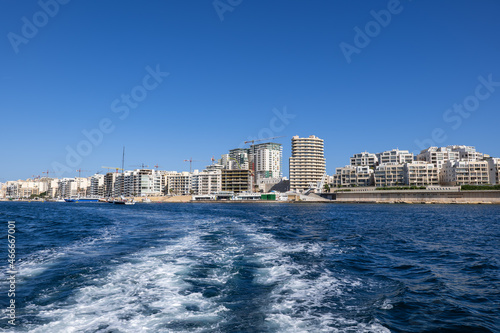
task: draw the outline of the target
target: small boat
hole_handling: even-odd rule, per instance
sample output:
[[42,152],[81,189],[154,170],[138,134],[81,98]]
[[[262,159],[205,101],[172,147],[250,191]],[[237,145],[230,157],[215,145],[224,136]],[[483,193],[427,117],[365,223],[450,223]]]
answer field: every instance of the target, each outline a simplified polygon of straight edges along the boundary
[[121,200],[114,200],[113,203],[116,204],[133,205],[135,204],[135,202],[132,198],[132,200],[128,200],[123,197],[124,196],[121,196]]
[[65,202],[82,203],[95,202],[99,202],[99,200],[98,198],[84,197],[70,197],[72,198],[64,199]]
[[135,201],[131,200],[116,200],[112,203],[116,204],[131,205],[135,205]]

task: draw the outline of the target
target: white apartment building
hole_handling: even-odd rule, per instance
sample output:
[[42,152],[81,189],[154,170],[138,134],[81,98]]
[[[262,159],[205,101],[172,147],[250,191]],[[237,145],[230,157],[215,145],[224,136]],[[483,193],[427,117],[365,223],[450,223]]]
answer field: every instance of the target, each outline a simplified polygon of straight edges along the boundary
[[361,166],[348,165],[341,168],[336,168],[336,174],[332,178],[332,185],[336,187],[343,187],[366,186],[374,186],[374,171],[371,167],[367,165]]
[[219,170],[203,170],[202,172],[198,172],[196,169],[191,176],[191,189],[194,195],[201,195],[214,194],[218,192],[222,191],[222,172],[219,168]]
[[324,156],[324,140],[312,135],[306,138],[301,138],[297,136],[292,137],[292,155],[289,160],[290,182],[290,190],[305,190],[310,188],[311,184],[315,184],[322,179],[326,169],[326,164]]
[[60,180],[58,192],[59,194],[62,198],[69,198],[73,196],[77,196],[78,194],[78,185],[76,181],[76,178],[64,178]]
[[407,163],[412,163],[414,159],[414,155],[407,150],[391,149],[393,150],[386,151],[379,153],[376,154],[378,161],[379,164],[396,163],[402,164]]
[[421,161],[417,161],[412,163],[405,163],[404,168],[405,184],[411,186],[420,186],[435,185],[439,185],[439,175],[438,168],[434,164]]
[[2,190],[2,197],[7,198],[17,198],[21,197],[19,195],[20,191],[19,190],[20,186],[18,182],[16,181],[8,181],[3,185]]
[[48,191],[49,195],[49,197],[55,198],[59,196],[59,187],[60,179],[54,178],[49,178],[48,181],[49,187]]
[[282,178],[282,145],[277,143],[263,143],[261,144],[251,145],[249,151],[249,166],[254,174],[254,181],[257,185],[260,180],[267,178]]
[[109,172],[105,174],[104,181],[104,197],[106,198],[119,196],[121,192],[121,190],[115,186],[116,181],[119,176],[121,177],[121,173],[113,172]]
[[366,152],[362,152],[354,155],[350,158],[350,165],[353,166],[368,166],[374,169],[378,163],[378,159],[376,155],[376,154]]
[[441,182],[445,185],[486,185],[490,183],[489,166],[488,161],[447,161],[441,170],[440,176],[441,178]]
[[[224,168],[227,169],[249,169],[249,161],[250,149],[246,148],[237,148],[229,151],[228,158],[229,156],[229,161],[233,163],[233,167]],[[281,167],[281,160],[279,166]]]
[[165,190],[168,194],[179,195],[187,195],[191,194],[191,173],[187,172],[167,172],[165,176],[166,181],[166,185]]
[[483,159],[484,155],[483,153],[480,153],[476,151],[475,147],[471,146],[457,145],[446,147],[452,151],[460,153],[459,154],[459,160],[468,161],[474,161]]
[[282,178],[269,178],[261,179],[258,185],[257,186],[259,191],[266,193],[270,191],[276,184],[278,184],[284,180],[286,180],[286,178],[284,177]]
[[125,172],[123,173],[114,173],[112,177],[113,182],[112,185],[111,196],[115,198],[121,196],[125,196]]
[[150,169],[138,169],[131,171],[126,171],[124,174],[124,196],[162,196],[165,190],[166,181],[164,176],[166,173],[166,171],[162,171]]
[[[35,179],[31,179],[12,181],[8,181],[0,187],[0,197],[5,198],[29,198],[33,195],[39,195],[46,192],[50,185],[50,181],[45,178],[41,179],[37,178]],[[50,195],[50,190],[48,194]]]
[[400,186],[405,184],[405,173],[403,164],[396,163],[388,163],[380,164],[376,169],[374,173],[375,185],[378,187],[383,187]]
[[423,150],[417,155],[417,160],[426,162],[434,164],[440,171],[443,167],[448,161],[453,160],[458,160],[461,154],[457,151],[455,151],[448,147],[430,147]]
[[89,195],[93,197],[104,197],[105,189],[105,175],[103,174],[96,174],[92,176],[91,175],[90,180]]
[[488,160],[487,159],[489,171],[488,169],[489,175],[489,183],[493,185],[499,185],[500,183],[499,176],[500,178],[500,158],[490,158]]
[[232,160],[231,159],[229,155],[230,154],[222,154],[221,157],[221,159],[217,162],[222,165],[224,169],[237,169],[236,164],[236,162]]

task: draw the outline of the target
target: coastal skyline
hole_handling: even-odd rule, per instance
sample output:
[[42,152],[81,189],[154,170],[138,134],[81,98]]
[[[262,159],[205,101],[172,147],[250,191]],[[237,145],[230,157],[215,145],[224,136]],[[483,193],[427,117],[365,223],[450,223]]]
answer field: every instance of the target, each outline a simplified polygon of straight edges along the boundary
[[[495,33],[500,27],[496,18],[500,5],[493,1],[474,3],[407,1],[378,1],[367,3],[327,3],[319,1],[305,3],[233,1],[186,3],[177,1],[142,4],[126,2],[119,6],[94,2],[32,1],[10,4],[0,13],[5,35],[1,47],[4,58],[1,82],[4,97],[0,102],[4,135],[0,150],[4,162],[0,167],[0,181],[29,178],[60,163],[72,171],[62,177],[75,177],[77,168],[93,172],[102,165],[121,167],[121,147],[127,148],[125,168],[143,163],[150,165],[159,164],[163,170],[190,170],[184,159],[209,160],[243,144],[247,140],[284,135],[275,141],[283,145],[283,174],[287,175],[292,135],[306,136],[312,133],[324,139],[327,174],[332,175],[336,168],[348,164],[348,156],[363,151],[382,151],[397,148],[418,152],[434,143],[438,146],[470,144],[494,157],[500,156],[500,149],[493,135],[499,120],[500,92],[499,45]],[[73,150],[88,149],[75,166],[67,164],[68,148]],[[202,170],[208,162],[192,166]]]

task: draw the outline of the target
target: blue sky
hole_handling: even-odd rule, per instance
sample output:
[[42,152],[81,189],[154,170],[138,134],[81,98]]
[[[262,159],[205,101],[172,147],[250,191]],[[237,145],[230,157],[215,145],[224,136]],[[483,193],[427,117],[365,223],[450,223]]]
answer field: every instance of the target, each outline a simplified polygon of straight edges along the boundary
[[[274,141],[282,143],[284,175],[288,176],[291,137],[315,135],[324,139],[328,174],[348,163],[350,155],[363,151],[378,152],[394,148],[417,151],[430,140],[440,146],[458,144],[474,145],[480,151],[499,158],[498,127],[500,116],[500,26],[500,2],[492,0],[479,1],[347,1],[225,0],[209,1],[60,1],[56,7],[55,0],[29,1],[2,0],[0,13],[1,41],[0,104],[2,136],[0,143],[0,181],[28,178],[48,169],[60,176],[75,176],[80,167],[85,175],[91,175],[103,166],[121,166],[122,146],[126,147],[126,166],[159,164],[162,170],[190,170],[184,159],[209,160],[239,146],[250,137],[285,136]],[[468,110],[454,111],[453,104],[465,104]],[[94,133],[92,144],[81,131]],[[192,167],[201,169],[209,162],[196,162]],[[345,56],[345,45],[355,52]],[[73,150],[79,157],[68,157]]]

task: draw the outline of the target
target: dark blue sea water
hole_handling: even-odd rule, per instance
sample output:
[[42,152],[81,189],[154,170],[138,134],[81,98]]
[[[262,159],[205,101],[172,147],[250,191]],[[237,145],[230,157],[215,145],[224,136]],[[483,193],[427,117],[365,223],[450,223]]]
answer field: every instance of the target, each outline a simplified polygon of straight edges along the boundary
[[[138,204],[134,206],[102,204],[38,203],[0,203],[1,245],[1,330],[16,332],[358,332],[500,332],[500,206],[466,205],[208,204]],[[16,249],[18,273],[16,283],[16,327],[8,325],[4,310],[7,305],[7,223],[10,219],[16,221]]]

